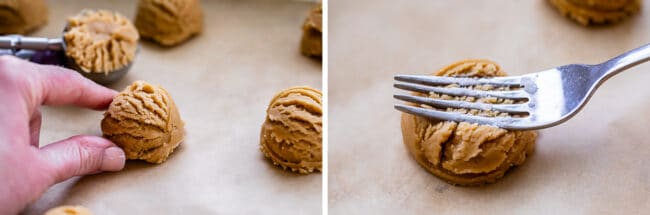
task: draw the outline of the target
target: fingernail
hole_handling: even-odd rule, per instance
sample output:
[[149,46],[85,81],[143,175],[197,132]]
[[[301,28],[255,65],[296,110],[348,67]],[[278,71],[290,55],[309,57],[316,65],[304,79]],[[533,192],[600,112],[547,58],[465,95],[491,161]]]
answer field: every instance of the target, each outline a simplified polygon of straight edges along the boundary
[[104,151],[101,169],[103,171],[118,171],[122,169],[123,169],[125,162],[125,156],[124,152],[121,148],[113,146],[106,149]]

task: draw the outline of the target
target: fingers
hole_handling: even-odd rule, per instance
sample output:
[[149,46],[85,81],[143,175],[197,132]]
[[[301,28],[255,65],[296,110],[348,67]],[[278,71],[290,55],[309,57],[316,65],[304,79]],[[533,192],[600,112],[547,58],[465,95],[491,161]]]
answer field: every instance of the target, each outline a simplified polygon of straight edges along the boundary
[[12,57],[1,56],[0,59],[0,72],[12,75],[13,83],[19,85],[19,90],[23,91],[28,103],[28,108],[32,110],[42,104],[51,105],[73,105],[96,109],[105,109],[117,93],[113,90],[99,85],[88,79],[81,76],[78,72],[57,66],[40,65]]
[[103,171],[119,171],[124,167],[125,161],[125,155],[122,149],[118,147],[108,140],[100,137],[92,136],[75,136],[43,147],[40,151],[54,177],[54,184],[63,181],[75,176],[97,173]]
[[40,129],[42,121],[42,117],[41,112],[39,108],[36,108],[34,112],[31,116],[29,123],[30,140],[30,144],[35,147],[39,148]]
[[35,77],[37,77],[40,85],[40,92],[35,92],[38,99],[40,97],[41,104],[50,105],[68,105],[68,104],[95,109],[105,109],[110,103],[117,92],[111,89],[102,86],[82,76],[77,72],[56,66],[33,65],[36,71]]

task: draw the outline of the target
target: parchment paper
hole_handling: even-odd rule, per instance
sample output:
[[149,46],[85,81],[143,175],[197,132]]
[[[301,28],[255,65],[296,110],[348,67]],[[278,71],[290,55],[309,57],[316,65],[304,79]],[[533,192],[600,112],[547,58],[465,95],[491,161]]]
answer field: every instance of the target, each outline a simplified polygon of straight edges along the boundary
[[[300,55],[298,50],[302,23],[313,3],[286,1],[216,1],[204,0],[205,30],[203,34],[178,47],[162,48],[152,43],[142,42],[142,48],[131,71],[124,79],[109,87],[120,90],[135,80],[143,80],[163,86],[172,95],[186,124],[187,137],[168,161],[158,166],[136,161],[128,161],[124,171],[75,178],[53,187],[40,199],[25,210],[24,214],[41,214],[49,208],[66,204],[87,206],[97,215],[118,214],[319,214],[321,210],[321,173],[302,175],[286,172],[268,162],[259,151],[259,134],[268,103],[274,94],[289,86],[306,85],[321,89],[321,62]],[[103,112],[67,107],[44,107],[41,143],[44,144],[79,134],[101,135],[100,124]],[[84,8],[100,8],[118,11],[131,19],[135,15],[136,1],[85,1],[58,0],[50,2],[50,23],[33,35],[53,37],[59,36],[67,16],[75,14]]]
[[495,184],[477,188],[467,188],[448,185],[420,167],[403,146],[399,118],[401,113],[393,109],[393,93],[402,92],[392,88],[394,74],[428,74],[458,60],[469,58],[484,58],[496,61],[511,75],[529,73],[569,63],[597,63],[650,42],[650,2],[646,1],[641,13],[613,26],[585,28],[562,16],[544,0],[514,1],[499,0],[489,1],[464,0],[446,1],[330,0],[329,28],[329,114],[329,210],[331,214],[648,214],[650,209],[650,94],[647,86],[650,81],[650,64],[641,65],[620,74],[602,85],[590,102],[577,116],[562,125],[540,131],[536,153],[521,167],[516,169]]

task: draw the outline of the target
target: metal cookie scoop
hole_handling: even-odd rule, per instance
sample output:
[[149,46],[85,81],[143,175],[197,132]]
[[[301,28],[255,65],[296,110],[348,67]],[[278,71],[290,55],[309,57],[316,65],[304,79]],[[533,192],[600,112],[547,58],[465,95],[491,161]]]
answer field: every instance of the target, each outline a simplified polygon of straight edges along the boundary
[[[115,71],[111,71],[107,73],[103,72],[86,72],[82,70],[74,60],[66,55],[66,46],[65,41],[61,38],[52,39],[36,37],[26,37],[19,35],[11,35],[7,36],[0,36],[0,55],[13,55],[24,59],[31,60],[41,52],[46,51],[60,52],[64,59],[59,63],[70,69],[72,69],[76,71],[99,84],[106,85],[113,83],[121,79],[130,69],[133,63],[133,60],[126,65]],[[136,50],[136,55],[139,51],[139,46]]]

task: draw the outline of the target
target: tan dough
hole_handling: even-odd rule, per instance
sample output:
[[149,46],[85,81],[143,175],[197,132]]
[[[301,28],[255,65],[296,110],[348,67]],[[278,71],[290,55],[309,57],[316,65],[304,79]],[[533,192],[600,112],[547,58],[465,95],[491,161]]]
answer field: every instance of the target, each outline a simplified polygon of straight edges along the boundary
[[320,91],[307,87],[294,87],[282,91],[272,99],[267,110],[267,116],[265,121],[262,126],[260,141],[260,148],[264,155],[271,160],[274,164],[293,171],[303,173],[309,173],[315,170],[321,171],[322,165],[322,105],[321,100],[322,94]]
[[639,11],[641,7],[641,3],[640,0],[549,0],[551,4],[559,10],[563,15],[567,16],[583,25],[600,24],[604,24],[618,22],[631,15]]
[[25,34],[30,32],[45,24],[48,20],[48,8],[46,2],[43,0],[0,0],[0,34]]
[[630,0],[569,0],[569,2],[573,4],[578,6],[585,7],[594,8],[600,10],[615,10],[623,8],[631,2]]
[[119,69],[130,64],[135,58],[139,36],[137,31],[130,21],[125,17],[118,13],[102,10],[84,10],[79,14],[68,19],[67,28],[64,34],[64,38],[66,45],[66,55],[75,61],[75,62],[84,72],[109,73]]
[[140,0],[135,20],[135,25],[143,38],[150,39],[164,45],[170,46],[178,44],[188,39],[194,35],[201,33],[203,28],[203,14],[199,0]]
[[301,51],[303,55],[311,57],[322,57],[322,4],[320,4],[311,10],[305,21],[303,25],[303,35],[301,41]]
[[[469,186],[480,185],[493,182],[500,178],[511,168],[522,164],[528,155],[532,153],[537,135],[536,131],[510,131],[492,126],[436,120],[403,113],[401,119],[401,124],[404,144],[419,164],[436,176],[452,184]],[[467,60],[455,63],[435,73],[436,76],[490,77],[506,75],[496,63],[485,60]],[[477,99],[470,97],[460,97],[444,95],[432,94],[428,97],[450,100],[459,100],[488,103],[512,103],[514,101],[490,98]],[[480,111],[460,109],[448,109],[445,111],[455,111],[484,116],[508,116],[504,113],[497,113],[490,111]],[[488,86],[476,86],[486,90],[506,90]],[[428,108],[434,107],[421,106]]]
[[176,105],[166,90],[158,86],[152,85],[143,81],[136,81],[116,96],[105,113],[101,125],[103,136],[112,141],[123,149],[128,159],[135,159],[144,160],[151,163],[163,163],[184,138],[184,124],[179,115]]
[[88,209],[84,207],[80,206],[61,206],[59,207],[53,208],[47,211],[44,215],[93,215],[93,213]]

